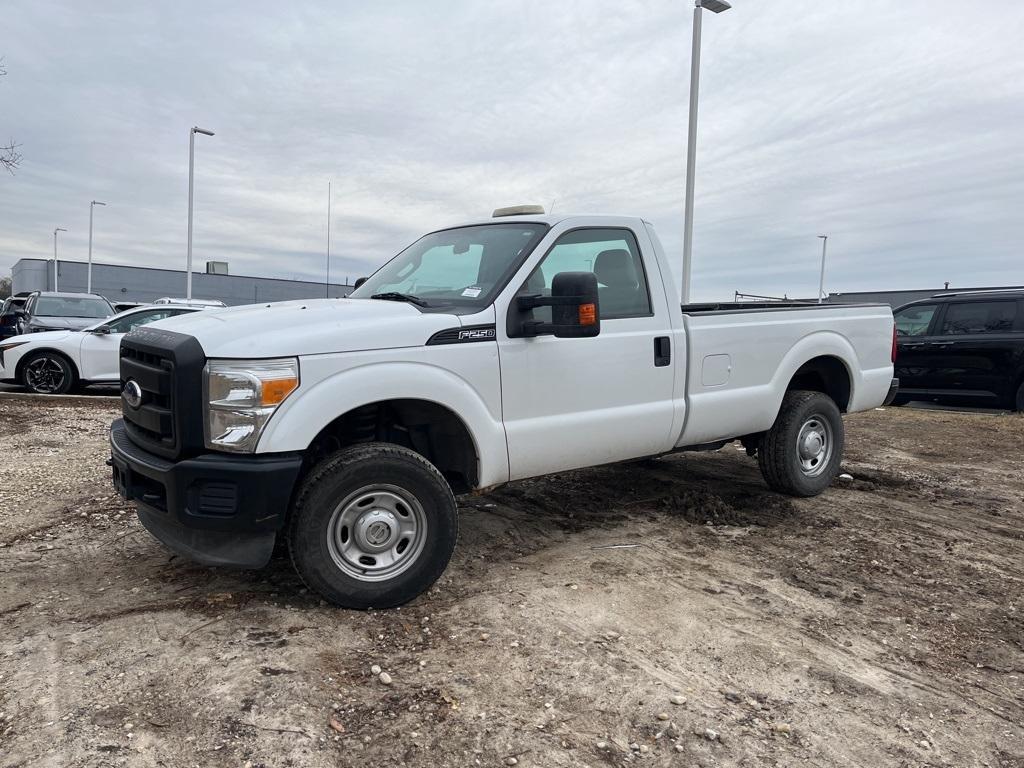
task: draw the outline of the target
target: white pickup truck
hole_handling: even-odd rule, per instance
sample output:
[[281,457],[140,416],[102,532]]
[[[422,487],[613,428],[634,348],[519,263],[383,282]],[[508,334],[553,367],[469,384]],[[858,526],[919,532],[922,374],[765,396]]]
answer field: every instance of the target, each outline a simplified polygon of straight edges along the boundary
[[668,261],[650,223],[633,217],[517,214],[437,230],[416,241],[363,282],[349,298],[283,302],[192,314],[136,329],[121,341],[122,417],[111,426],[114,486],[136,505],[144,527],[170,548],[202,563],[262,567],[282,537],[306,585],[339,606],[358,608],[398,606],[426,590],[446,568],[457,539],[455,496],[534,476],[685,450],[715,449],[737,438],[757,460],[770,488],[804,497],[822,492],[838,473],[844,434],[841,414],[873,408],[895,395],[893,316],[886,305],[734,304],[680,305]]

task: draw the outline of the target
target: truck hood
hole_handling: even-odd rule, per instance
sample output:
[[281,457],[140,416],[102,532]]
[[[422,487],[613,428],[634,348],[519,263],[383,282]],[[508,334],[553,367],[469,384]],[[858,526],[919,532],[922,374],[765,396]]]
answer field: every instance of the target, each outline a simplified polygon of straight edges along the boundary
[[415,346],[422,346],[436,332],[461,325],[458,317],[450,314],[424,313],[409,303],[367,299],[314,299],[232,307],[226,309],[190,313],[149,324],[146,328],[163,329],[196,337],[208,357],[255,358],[294,356]]

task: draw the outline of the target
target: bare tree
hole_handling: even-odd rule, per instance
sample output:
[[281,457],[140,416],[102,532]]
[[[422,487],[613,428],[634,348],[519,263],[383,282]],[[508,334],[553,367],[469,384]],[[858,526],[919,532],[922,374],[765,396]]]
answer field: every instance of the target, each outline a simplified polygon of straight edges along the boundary
[[[13,175],[22,160],[22,156],[18,149],[21,145],[11,139],[4,145],[0,145],[0,165]],[[3,59],[0,57],[0,77],[7,75]]]

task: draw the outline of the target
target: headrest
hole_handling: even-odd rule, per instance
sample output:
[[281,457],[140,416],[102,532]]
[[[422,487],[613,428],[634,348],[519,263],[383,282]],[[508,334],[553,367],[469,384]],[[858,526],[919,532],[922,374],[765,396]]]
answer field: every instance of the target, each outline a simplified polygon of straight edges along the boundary
[[594,272],[599,282],[607,287],[637,287],[637,281],[630,252],[624,249],[611,249],[600,252],[597,256],[594,263]]

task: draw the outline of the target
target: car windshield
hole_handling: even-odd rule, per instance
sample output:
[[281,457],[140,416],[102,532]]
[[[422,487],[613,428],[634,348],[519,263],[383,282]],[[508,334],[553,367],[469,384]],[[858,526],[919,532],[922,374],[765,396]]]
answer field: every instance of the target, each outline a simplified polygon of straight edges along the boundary
[[430,308],[442,306],[452,309],[464,308],[473,311],[486,306],[504,285],[548,229],[546,225],[534,223],[505,223],[463,227],[439,231],[425,236],[408,247],[386,264],[351,294],[349,298],[372,298],[376,296],[396,300],[407,300],[419,306]]
[[112,309],[104,299],[83,297],[40,297],[34,308],[34,314],[39,316],[62,317],[105,318],[112,314]]

